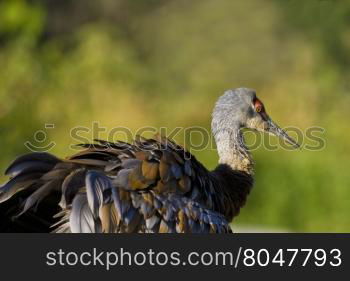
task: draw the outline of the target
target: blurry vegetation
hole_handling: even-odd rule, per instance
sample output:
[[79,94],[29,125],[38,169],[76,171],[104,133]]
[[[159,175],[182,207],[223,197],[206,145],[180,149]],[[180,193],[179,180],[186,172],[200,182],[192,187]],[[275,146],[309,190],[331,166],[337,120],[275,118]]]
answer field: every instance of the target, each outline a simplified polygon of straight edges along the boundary
[[[55,128],[47,131],[49,137],[46,142],[55,141],[58,145],[51,151],[62,156],[72,153],[69,146],[73,141],[68,133],[75,126],[92,126],[92,121],[99,121],[100,125],[109,128],[124,126],[134,130],[144,126],[166,127],[170,130],[178,126],[204,126],[209,128],[211,110],[216,99],[225,89],[242,86],[255,88],[274,119],[283,126],[295,126],[305,130],[312,125],[325,128],[326,148],[320,151],[267,151],[262,148],[253,153],[256,163],[256,184],[247,204],[235,222],[242,224],[258,224],[295,231],[350,231],[350,175],[349,170],[350,136],[347,119],[350,102],[350,3],[346,1],[318,0],[303,1],[291,0],[258,0],[240,1],[218,0],[159,0],[43,1],[7,0],[0,2],[0,142],[2,149],[0,166],[3,170],[14,157],[27,151],[23,143],[32,139],[35,131],[43,129],[45,123],[55,123]],[[218,160],[215,150],[193,152],[207,167],[213,168]],[[180,135],[176,140],[183,144],[183,139]],[[94,135],[85,134],[91,140]]]

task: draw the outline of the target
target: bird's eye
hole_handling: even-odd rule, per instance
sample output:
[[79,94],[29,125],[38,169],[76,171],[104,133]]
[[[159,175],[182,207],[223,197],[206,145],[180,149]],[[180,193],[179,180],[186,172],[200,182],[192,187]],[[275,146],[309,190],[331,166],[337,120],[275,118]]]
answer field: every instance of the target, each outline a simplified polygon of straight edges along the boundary
[[254,108],[257,113],[261,113],[264,112],[264,106],[262,102],[257,98],[256,97],[253,101]]

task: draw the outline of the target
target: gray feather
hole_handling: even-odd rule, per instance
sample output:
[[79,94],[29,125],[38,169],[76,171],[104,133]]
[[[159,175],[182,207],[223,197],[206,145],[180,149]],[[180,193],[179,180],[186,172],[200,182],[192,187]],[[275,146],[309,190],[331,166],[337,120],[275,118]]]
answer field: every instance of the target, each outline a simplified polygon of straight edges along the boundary
[[74,197],[81,187],[82,188],[85,184],[85,175],[86,171],[84,168],[82,169],[75,170],[66,177],[62,184],[62,194],[60,204],[61,207],[64,208],[71,203]]
[[93,213],[96,218],[99,214],[99,209],[102,204],[109,202],[111,198],[106,195],[108,191],[111,192],[112,185],[108,177],[102,174],[95,171],[89,171],[86,175],[85,179],[87,198],[89,206]]
[[79,194],[75,196],[72,205],[72,210],[70,214],[69,225],[70,223],[70,228],[72,233],[90,233],[101,232],[101,227],[99,222],[95,220],[92,212],[90,208],[87,200],[87,196],[83,194]]

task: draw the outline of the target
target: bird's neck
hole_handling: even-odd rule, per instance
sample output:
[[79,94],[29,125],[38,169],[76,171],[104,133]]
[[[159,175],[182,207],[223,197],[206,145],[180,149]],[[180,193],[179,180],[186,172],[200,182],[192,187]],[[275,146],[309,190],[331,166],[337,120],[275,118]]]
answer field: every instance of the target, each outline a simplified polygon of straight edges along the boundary
[[241,208],[245,203],[248,195],[253,185],[253,161],[249,152],[244,143],[244,139],[241,131],[238,127],[235,131],[231,129],[227,130],[213,131],[216,141],[219,158],[219,165],[211,172],[212,182],[215,190],[216,190],[214,198],[214,210],[225,215],[226,219],[230,221],[236,216],[237,216]]
[[219,164],[225,164],[231,167],[232,170],[237,171],[241,171],[252,175],[254,171],[253,172],[254,163],[252,159],[251,155],[245,145],[243,136],[241,130],[238,128],[234,130],[230,129],[225,130],[225,129],[219,131],[215,133],[215,138],[218,152],[219,156]]

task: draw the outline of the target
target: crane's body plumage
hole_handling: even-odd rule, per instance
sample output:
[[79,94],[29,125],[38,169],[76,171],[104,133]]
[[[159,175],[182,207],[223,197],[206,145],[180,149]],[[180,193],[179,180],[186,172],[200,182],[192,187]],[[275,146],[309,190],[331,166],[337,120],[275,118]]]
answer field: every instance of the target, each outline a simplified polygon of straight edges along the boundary
[[[218,100],[213,111],[212,128],[218,149],[219,164],[213,171],[209,171],[192,155],[182,147],[163,137],[152,139],[137,138],[134,143],[98,141],[94,144],[83,144],[81,152],[62,160],[48,153],[30,153],[16,159],[5,172],[11,179],[0,188],[0,201],[7,210],[0,222],[0,230],[5,231],[41,232],[50,229],[55,232],[154,233],[223,233],[232,232],[229,224],[245,203],[253,185],[253,162],[249,153],[244,144],[240,128],[248,127],[249,121],[257,129],[262,128],[262,122],[273,122],[254,113],[255,91],[243,88],[228,91]],[[21,212],[11,222],[9,218],[21,208]],[[50,217],[56,213],[54,220]]]

